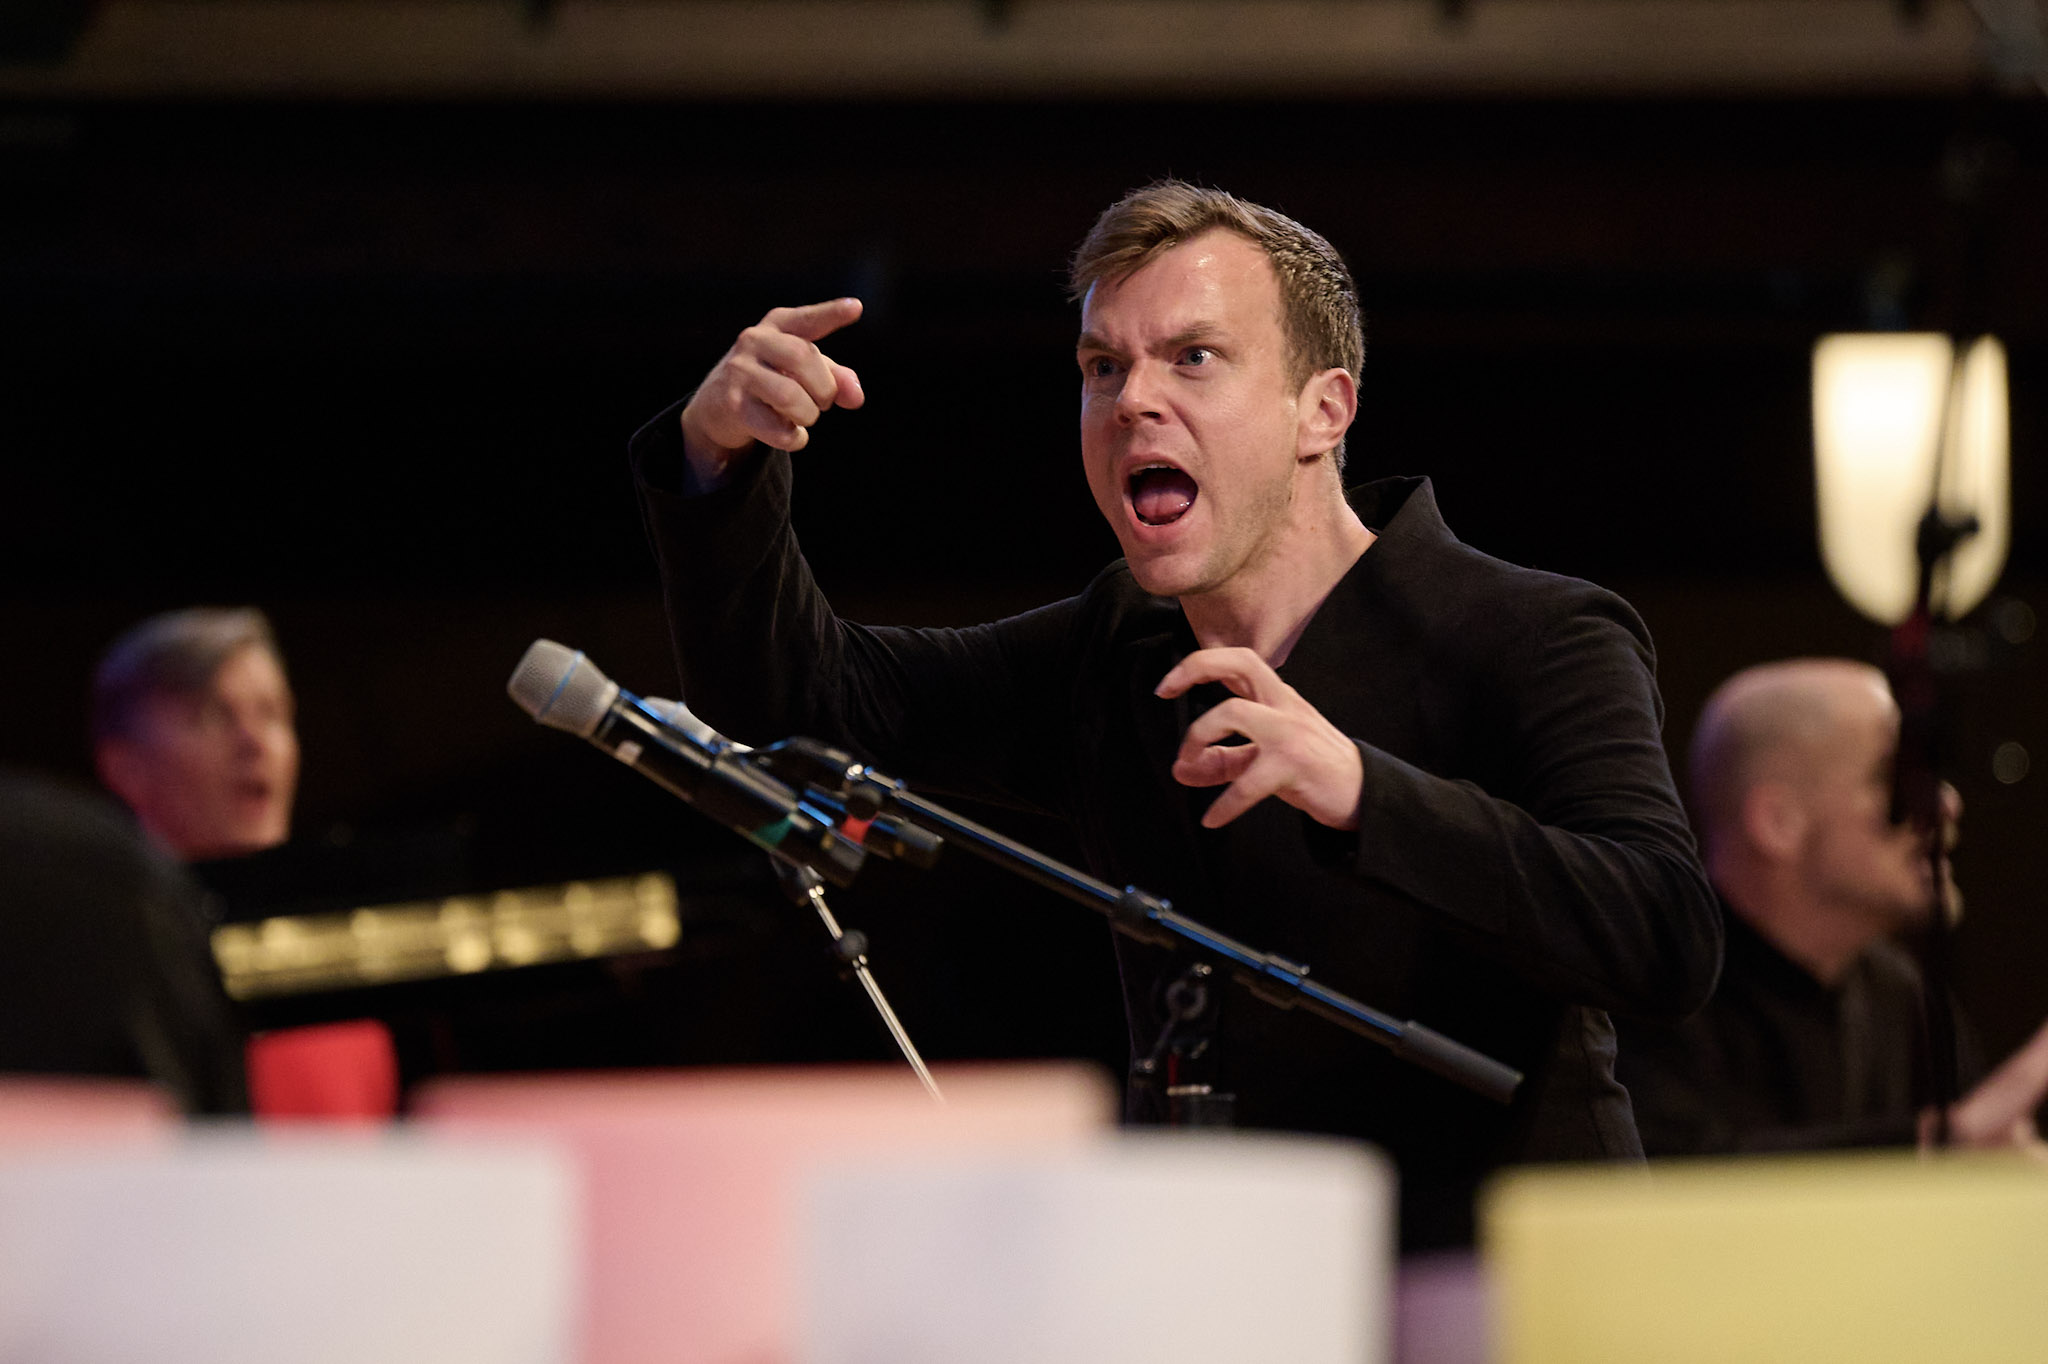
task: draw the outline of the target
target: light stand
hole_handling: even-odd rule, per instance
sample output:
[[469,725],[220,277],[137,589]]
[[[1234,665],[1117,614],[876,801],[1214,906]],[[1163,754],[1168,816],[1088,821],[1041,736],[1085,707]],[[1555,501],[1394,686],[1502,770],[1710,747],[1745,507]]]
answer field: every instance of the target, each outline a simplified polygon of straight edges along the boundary
[[1958,1088],[1953,1005],[1948,853],[1951,831],[1941,795],[1950,717],[1936,650],[1938,624],[1965,615],[1989,592],[2004,561],[2009,513],[2003,355],[1995,340],[1986,336],[1965,347],[1925,334],[1828,338],[1815,352],[1816,476],[1823,558],[1838,591],[1863,613],[1892,626],[1888,673],[1901,715],[1889,815],[1894,824],[1908,824],[1925,840],[1931,902],[1921,946],[1923,1023],[1928,1050],[1926,1104],[1934,1110],[1933,1142],[1945,1147]]
[[1953,973],[1948,854],[1952,826],[1943,805],[1941,772],[1946,755],[1947,717],[1940,681],[1931,653],[1935,616],[1935,578],[1960,544],[1979,530],[1975,516],[1947,517],[1935,499],[1923,517],[1916,538],[1918,581],[1914,609],[1892,633],[1889,678],[1900,709],[1900,730],[1894,764],[1889,817],[1894,824],[1908,824],[1925,838],[1932,902],[1921,944],[1922,1012],[1928,1050],[1927,1102],[1934,1112],[1932,1143],[1939,1149],[1950,1145],[1950,1111],[1959,1096],[1954,1006],[1950,988]]

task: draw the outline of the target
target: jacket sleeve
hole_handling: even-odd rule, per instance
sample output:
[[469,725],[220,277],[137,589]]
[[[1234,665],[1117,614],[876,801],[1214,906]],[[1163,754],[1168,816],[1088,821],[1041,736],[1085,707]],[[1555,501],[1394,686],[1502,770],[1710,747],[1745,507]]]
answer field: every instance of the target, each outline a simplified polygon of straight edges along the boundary
[[784,452],[762,449],[710,493],[685,492],[678,403],[634,435],[629,451],[644,522],[657,557],[683,701],[707,723],[736,739],[758,745],[799,734],[849,748],[890,773],[948,793],[1056,812],[1063,776],[1057,765],[1061,656],[1075,605],[1067,602],[967,629],[870,628],[839,619],[819,590],[790,526],[791,465]]
[[1672,782],[1660,735],[1662,712],[1647,633],[1626,602],[1589,584],[1554,579],[1540,602],[1482,600],[1458,627],[1463,638],[1484,643],[1469,650],[1477,721],[1499,750],[1496,789],[1434,775],[1363,742],[1364,774],[1355,869],[1364,880],[1431,910],[1477,949],[1558,998],[1628,1014],[1681,1018],[1705,1004],[1719,972],[1723,944],[1721,918]]

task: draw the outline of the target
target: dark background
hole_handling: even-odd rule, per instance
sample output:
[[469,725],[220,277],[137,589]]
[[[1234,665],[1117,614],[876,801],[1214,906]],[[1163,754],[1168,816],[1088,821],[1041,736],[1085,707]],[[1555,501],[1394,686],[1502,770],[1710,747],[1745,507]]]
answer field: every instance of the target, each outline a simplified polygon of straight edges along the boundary
[[[2048,124],[2041,103],[1834,98],[1263,102],[598,103],[23,100],[0,110],[0,631],[16,643],[0,712],[0,761],[87,780],[82,692],[98,649],[142,614],[196,602],[257,603],[274,614],[302,705],[302,836],[347,846],[424,833],[458,841],[476,883],[502,886],[666,864],[702,899],[672,959],[471,984],[431,1064],[477,1066],[881,1056],[881,1039],[822,959],[818,930],[772,897],[745,848],[569,737],[535,728],[502,695],[526,642],[543,634],[580,646],[629,689],[671,691],[673,674],[622,451],[628,434],[691,384],[766,307],[858,292],[869,314],[831,348],[864,376],[869,406],[829,417],[800,461],[798,532],[843,612],[875,622],[968,622],[1076,591],[1115,550],[1079,477],[1065,256],[1098,209],[1130,186],[1172,172],[1273,204],[1325,232],[1353,262],[1368,309],[1368,358],[1351,458],[1355,474],[1429,472],[1460,536],[1501,557],[1602,581],[1632,598],[1656,634],[1677,766],[1700,700],[1730,670],[1798,652],[1878,656],[1883,638],[1831,595],[1814,549],[1808,392],[1810,346],[1830,329],[1989,325],[2010,349],[2015,541],[2004,592],[2045,610],[2044,380],[2048,371]],[[1123,1054],[1105,931],[1085,913],[953,856],[928,880],[882,866],[838,899],[842,918],[872,933],[882,980],[932,1055]],[[1961,992],[1999,1053],[2048,1015],[2040,869],[2048,770],[2009,785],[1992,780],[1990,751],[2008,739],[2047,759],[2041,645],[2023,643],[1962,684],[1967,713],[1953,773],[1966,798]],[[1943,190],[1948,147],[1964,124],[1996,138],[1986,211],[1974,229]],[[1011,830],[1060,851],[1060,831],[1011,820]]]

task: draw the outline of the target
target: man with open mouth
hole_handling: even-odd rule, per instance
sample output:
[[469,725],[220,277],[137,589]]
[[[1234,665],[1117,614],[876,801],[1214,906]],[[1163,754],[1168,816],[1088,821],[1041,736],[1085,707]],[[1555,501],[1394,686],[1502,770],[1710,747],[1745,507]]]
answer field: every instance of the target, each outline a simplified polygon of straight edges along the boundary
[[[801,733],[846,745],[912,783],[1049,811],[1072,822],[1095,874],[1170,897],[1183,913],[1311,968],[1316,979],[1399,1018],[1417,1020],[1527,1073],[1513,1104],[1498,1107],[1320,1020],[1226,991],[1212,999],[1199,1044],[1171,1057],[1178,1081],[1233,1094],[1240,1125],[1348,1134],[1378,1142],[1401,1167],[1403,1240],[1411,1249],[1469,1237],[1472,1191],[1486,1171],[1513,1161],[1640,1157],[1628,1096],[1614,1080],[1610,1009],[1679,1017],[1705,1001],[1719,965],[1722,927],[1668,772],[1648,633],[1624,601],[1592,585],[1503,564],[1460,544],[1443,524],[1427,479],[1385,478],[1345,491],[1342,472],[1363,354],[1362,320],[1350,271],[1324,238],[1279,213],[1217,191],[1168,180],[1133,192],[1104,212],[1075,254],[1081,450],[1088,487],[1125,553],[1076,598],[966,631],[867,628],[838,619],[816,588],[788,527],[791,461],[825,411],[864,403],[860,379],[817,344],[861,315],[857,299],[775,310],[743,334],[695,393],[634,436],[633,465],[660,562],[686,701],[711,725],[753,743]],[[1117,941],[1134,1054],[1150,1052],[1165,1023],[1166,993],[1186,965],[1161,949]]]
[[93,736],[96,763],[108,787],[134,812],[143,831],[166,852],[182,861],[242,856],[277,846],[288,839],[299,770],[299,746],[294,719],[294,699],[268,619],[254,609],[195,608],[156,616],[131,629],[110,647],[95,678]]

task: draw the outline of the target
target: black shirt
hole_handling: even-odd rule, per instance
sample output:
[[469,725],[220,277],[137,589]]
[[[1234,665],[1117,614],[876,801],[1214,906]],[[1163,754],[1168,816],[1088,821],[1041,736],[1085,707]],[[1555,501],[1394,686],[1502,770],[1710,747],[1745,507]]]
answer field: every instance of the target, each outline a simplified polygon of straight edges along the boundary
[[1921,1017],[1921,975],[1907,952],[1888,942],[1875,943],[1856,958],[1837,984],[1824,984],[1730,911],[1725,962],[1719,988],[1704,1010],[1679,1024],[1621,1018],[1618,1074],[1631,1094],[1646,1152],[1655,1156],[1912,1144],[1927,1054]]

